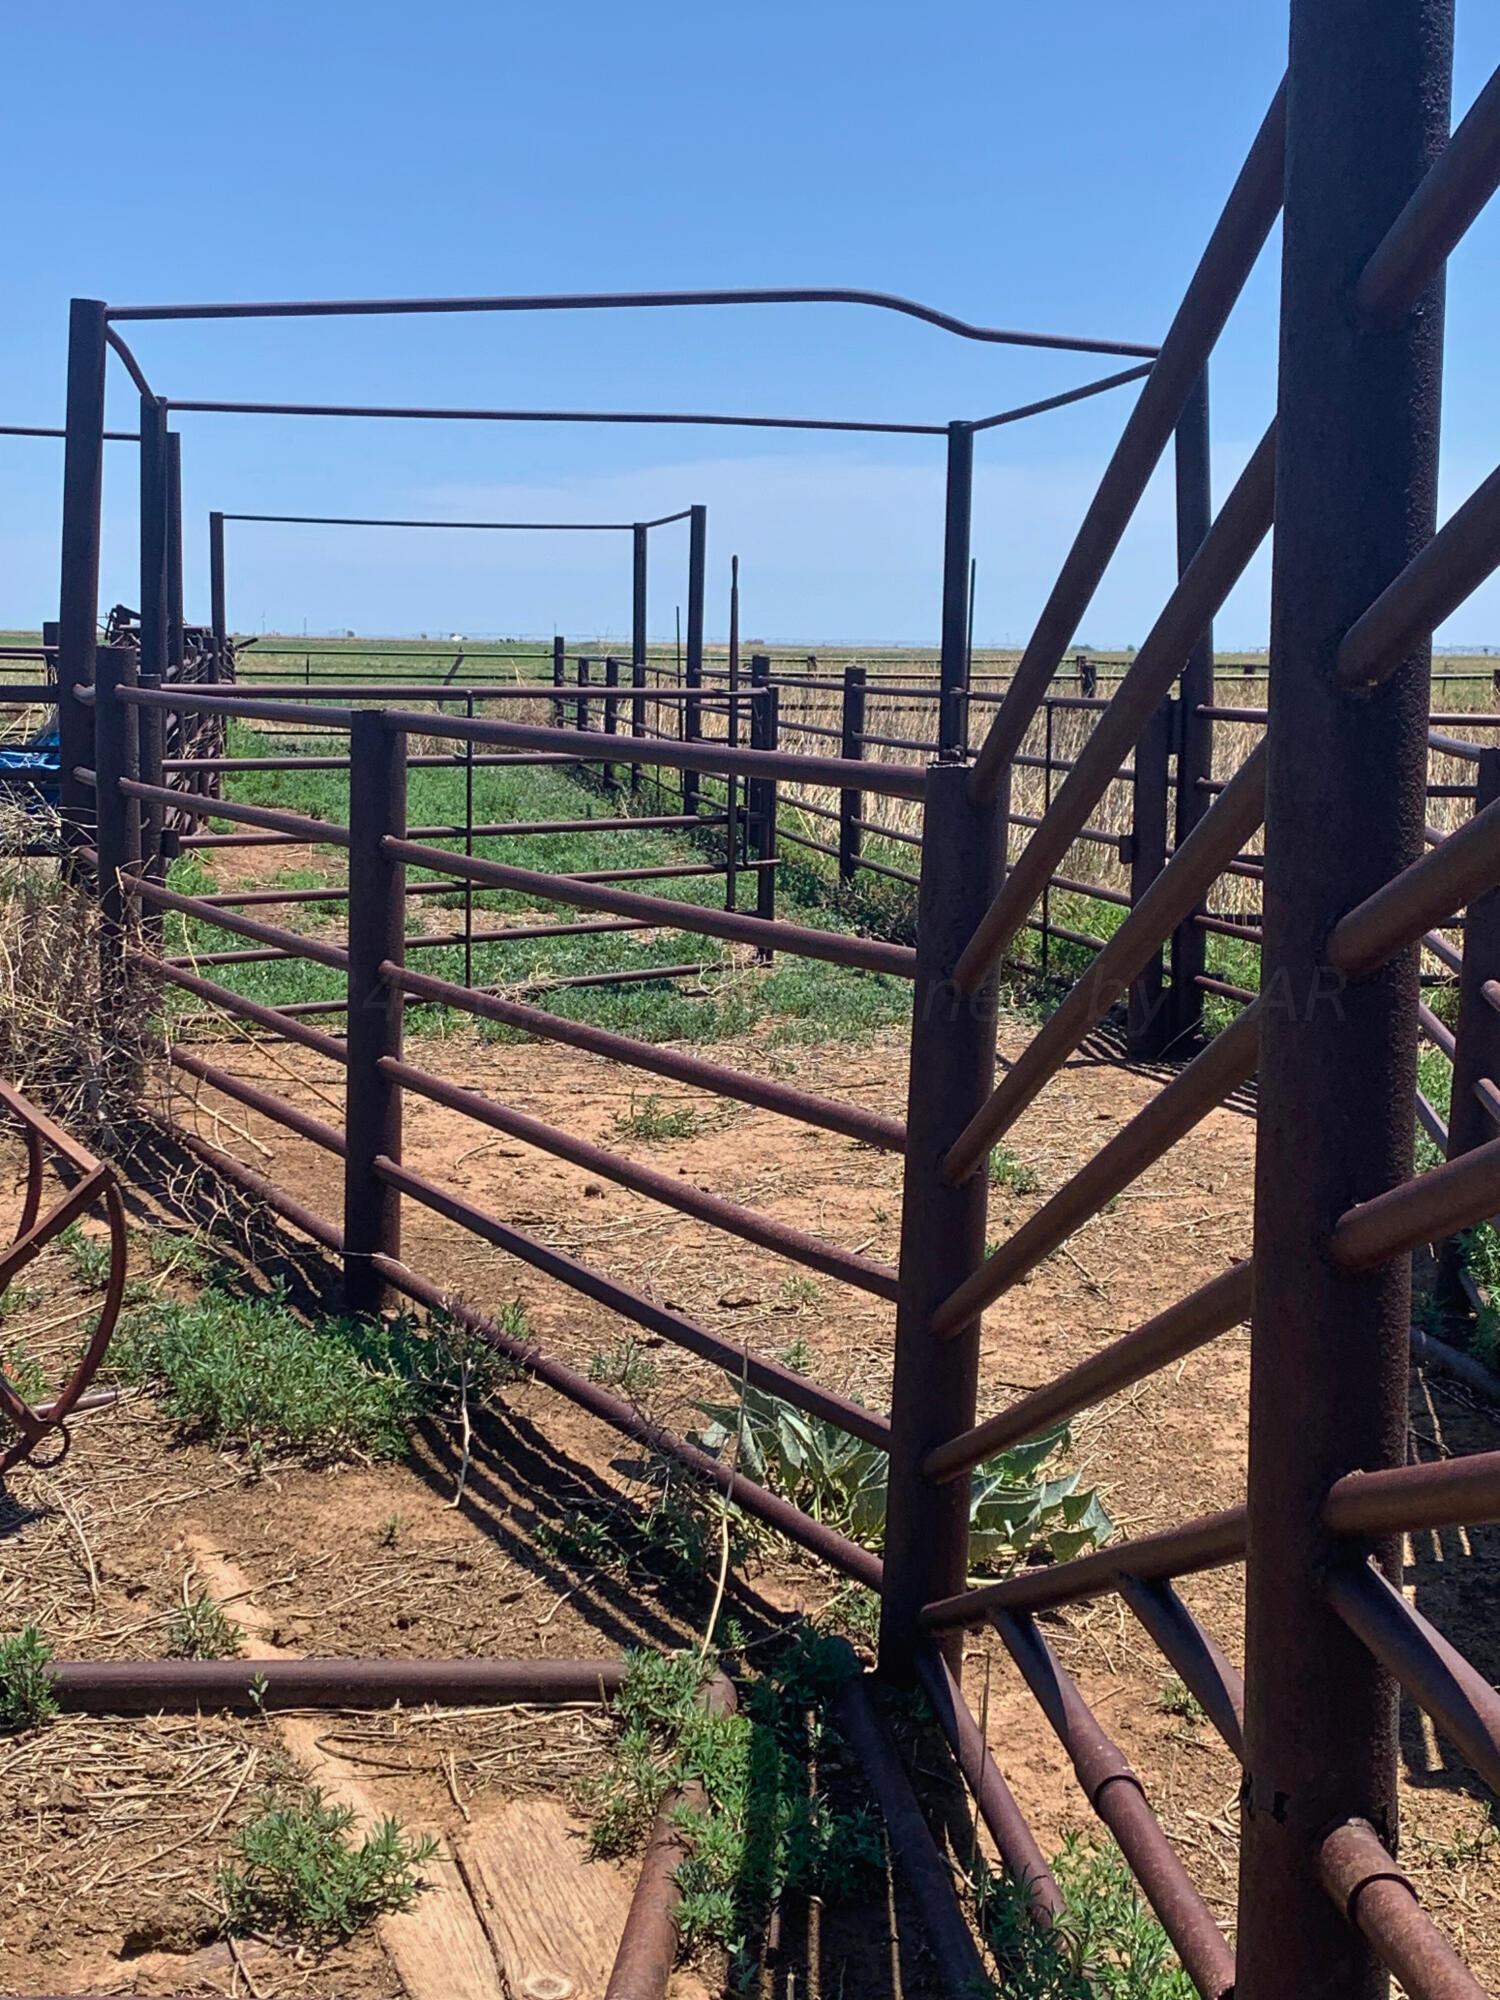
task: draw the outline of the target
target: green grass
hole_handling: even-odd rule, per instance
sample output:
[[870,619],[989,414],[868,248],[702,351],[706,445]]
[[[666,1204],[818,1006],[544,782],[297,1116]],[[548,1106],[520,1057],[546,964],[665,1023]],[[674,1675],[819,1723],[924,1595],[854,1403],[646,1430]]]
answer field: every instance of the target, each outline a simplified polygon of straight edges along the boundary
[[409,1838],[395,1818],[384,1818],[357,1842],[353,1837],[354,1809],[327,1805],[319,1788],[310,1787],[297,1796],[268,1796],[261,1811],[236,1835],[232,1859],[220,1869],[218,1880],[229,1935],[267,1934],[320,1949],[347,1939],[377,1917],[408,1908],[425,1886],[419,1870],[438,1850],[434,1837]]
[[0,1639],[0,1733],[14,1733],[40,1726],[56,1715],[57,1707],[50,1672],[51,1650],[34,1625],[28,1624],[15,1634]]
[[[396,1459],[405,1454],[412,1425],[460,1392],[477,1403],[499,1382],[504,1368],[492,1349],[459,1327],[435,1323],[424,1330],[409,1316],[389,1320],[303,1319],[280,1297],[244,1298],[212,1286],[191,1302],[157,1301],[126,1316],[111,1348],[111,1363],[122,1380],[152,1390],[165,1413],[187,1434],[247,1452],[254,1459],[286,1453],[309,1459]],[[499,1314],[508,1331],[525,1338],[524,1314],[513,1304]]]
[[1031,2000],[1194,2000],[1195,1988],[1177,1962],[1166,1934],[1143,1902],[1124,1859],[1113,1844],[1074,1835],[1050,1862],[1066,1908],[1056,1927],[1043,1928],[1032,1922],[1022,1891],[1012,1879],[979,1866],[973,1874],[980,1927],[1001,1971],[1001,1990]]
[[[555,990],[536,996],[550,1011],[649,1041],[717,1041],[743,1036],[761,1022],[771,1021],[773,1041],[853,1040],[906,1019],[909,997],[905,981],[782,957],[768,970],[734,967],[716,939],[668,931],[662,934],[625,932],[483,944],[472,948],[473,982],[513,989],[617,969],[635,971],[691,962],[711,968],[694,987],[672,982]],[[701,864],[712,851],[668,830],[584,831],[477,839],[475,853],[546,873]],[[473,811],[477,823],[615,817],[630,812],[629,794],[602,794],[554,767],[477,769]],[[206,967],[205,974],[233,991],[272,1006],[344,999],[344,974],[300,959]],[[226,796],[343,823],[347,818],[347,776],[339,772],[293,771],[241,774],[226,780]],[[417,768],[409,772],[409,825],[462,824],[465,809],[463,772]],[[474,928],[498,928],[525,911],[528,923],[591,921],[591,914],[562,907],[540,914],[532,893],[474,889]],[[168,950],[189,955],[256,948],[211,922],[169,912],[164,929]],[[347,918],[343,903],[259,907],[250,914],[299,933],[341,939]],[[276,875],[276,886],[339,888],[347,877],[341,849],[291,849],[297,860]],[[674,901],[722,907],[723,878],[693,876],[625,885]],[[221,887],[210,852],[185,854],[172,864],[168,883],[181,894],[210,895]],[[464,889],[410,899],[410,928],[415,932],[441,911],[445,929],[463,930]],[[413,968],[461,984],[466,968],[461,944],[411,950]],[[447,1009],[408,1009],[409,1034],[449,1033],[459,1018]],[[242,725],[231,725],[228,754],[265,754],[267,737]],[[841,928],[845,918],[817,902],[785,912],[815,928]],[[523,1040],[517,1030],[484,1022],[485,1039]],[[174,994],[167,1003],[174,1014],[189,1012],[192,1004]],[[429,871],[412,870],[411,883],[438,879]],[[796,904],[795,885],[783,896],[784,905]],[[656,801],[643,794],[641,809],[652,811]]]

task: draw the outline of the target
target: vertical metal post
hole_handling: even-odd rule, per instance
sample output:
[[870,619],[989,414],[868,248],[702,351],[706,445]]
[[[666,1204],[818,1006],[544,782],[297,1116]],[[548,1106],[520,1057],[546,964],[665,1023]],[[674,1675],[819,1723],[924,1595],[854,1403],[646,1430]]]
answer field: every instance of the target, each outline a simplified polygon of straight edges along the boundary
[[[1494,1138],[1494,1126],[1475,1096],[1475,1085],[1483,1078],[1500,1084],[1500,1016],[1484,997],[1485,980],[1500,978],[1500,892],[1499,888],[1473,899],[1465,912],[1447,1152],[1450,1159]],[[1489,747],[1480,752],[1474,810],[1481,812],[1500,798],[1500,748]]]
[[635,524],[632,530],[631,668],[639,668],[644,682],[648,651],[649,528],[643,524]]
[[948,425],[944,542],[938,745],[940,756],[962,756],[968,675],[970,560],[973,459],[973,429],[961,421]]
[[[768,921],[776,917],[779,844],[779,783],[775,775],[766,777],[763,804],[763,826],[760,844],[760,866],[757,876],[757,914]],[[765,749],[779,751],[779,688],[767,684],[764,719]],[[764,964],[771,964],[772,954],[769,948],[763,955]]]
[[[1177,762],[1173,845],[1180,848],[1212,801],[1202,782],[1212,775],[1213,720],[1198,711],[1213,704],[1215,688],[1213,629],[1211,625],[1189,655],[1180,678],[1176,734]],[[1189,396],[1175,433],[1177,563],[1179,574],[1185,571],[1209,530],[1212,518],[1208,377],[1205,370]],[[1203,992],[1197,981],[1206,968],[1206,933],[1191,912],[1174,930],[1170,944],[1171,982],[1164,1035],[1175,1047],[1197,1036],[1201,1028]]]
[[[1440,279],[1395,329],[1373,329],[1359,318],[1353,281],[1448,138],[1453,14],[1450,0],[1292,0],[1268,730],[1266,862],[1249,1437],[1245,1748],[1238,1939],[1238,2000],[1375,2000],[1389,1985],[1366,1940],[1319,1884],[1314,1844],[1333,1821],[1361,1816],[1394,1844],[1397,1828],[1396,1695],[1390,1676],[1329,1609],[1322,1580],[1341,1552],[1320,1523],[1324,1494],[1343,1474],[1406,1462],[1410,1263],[1403,1257],[1354,1276],[1335,1266],[1327,1247],[1339,1214],[1407,1179],[1412,1165],[1418,952],[1413,947],[1375,975],[1343,986],[1326,967],[1325,942],[1338,919],[1422,854],[1430,645],[1417,646],[1375,694],[1340,689],[1334,663],[1341,637],[1434,533],[1443,315]],[[1377,1550],[1389,1573],[1398,1574],[1394,1541]]]
[[[975,996],[962,993],[953,980],[953,967],[999,887],[1003,871],[1002,804],[971,797],[968,764],[956,761],[929,766],[923,816],[917,936],[891,1418],[890,1466],[880,1638],[880,1671],[904,1683],[913,1679],[921,1608],[926,1602],[963,1591],[967,1572],[970,1481],[936,1486],[922,1476],[921,1465],[932,1448],[972,1426],[975,1416],[979,1346],[979,1319],[952,1340],[935,1340],[930,1328],[936,1306],[983,1260],[988,1181],[982,1170],[955,1187],[940,1172],[944,1153],[992,1089],[995,1059],[996,982],[993,974]],[[944,1649],[954,1676],[961,1672],[962,1634],[950,1637]]]
[[[1043,810],[1040,817],[1045,818],[1052,801],[1052,785],[1054,766],[1055,709],[1051,698],[1044,700]],[[1045,979],[1050,971],[1051,913],[1051,878],[1044,887],[1041,900],[1040,963],[1041,976]]]
[[[561,690],[566,685],[566,642],[563,636],[555,634],[553,642],[553,689]],[[565,716],[565,705],[560,693],[556,694],[551,705],[552,709],[553,727],[560,728],[564,726]]]
[[[1132,905],[1139,902],[1166,863],[1169,810],[1169,761],[1175,706],[1169,699],[1158,706],[1134,746],[1130,853],[1130,893]],[[1132,983],[1129,989],[1127,1043],[1130,1054],[1139,1058],[1160,1055],[1168,1038],[1164,1004],[1162,952],[1155,951]]]
[[[702,688],[705,605],[707,508],[695,504],[690,510],[687,626],[685,662],[685,699],[682,731],[684,740],[699,740],[702,735],[701,702],[696,691]],[[683,807],[686,812],[696,812],[701,788],[700,775],[695,772],[683,772]]]
[[90,761],[96,774],[95,811],[98,891],[101,914],[101,996],[108,1006],[120,1000],[123,946],[135,912],[123,881],[138,868],[141,856],[140,802],[120,791],[120,780],[139,777],[138,719],[143,711],[118,700],[118,689],[136,685],[136,653],[131,647],[99,647],[95,655],[94,747]]
[[[608,737],[617,734],[618,695],[607,692],[603,706],[604,713],[603,730]],[[617,657],[607,657],[604,664],[604,675],[606,688],[612,690],[618,688],[620,663]],[[602,777],[605,788],[610,790],[617,789],[617,779],[614,765],[606,763],[602,768]]]
[[184,601],[180,433],[168,430],[166,438],[166,486],[167,510],[166,543],[167,666],[169,678],[179,678],[184,660]]
[[[646,685],[646,664],[644,660],[633,660],[631,668],[631,684],[633,691],[631,702],[631,733],[636,740],[644,735],[646,730],[645,714],[646,702],[643,691]],[[639,793],[641,786],[642,765],[634,759],[630,766],[630,789],[632,793]]]
[[[160,689],[166,677],[169,639],[168,522],[170,491],[169,450],[166,405],[155,397],[142,395],[140,407],[140,607],[140,655],[138,669],[141,688]],[[143,781],[160,786],[167,740],[166,713],[154,705],[141,710],[140,758]],[[159,881],[165,877],[164,810],[159,802],[148,802],[143,809],[143,869],[150,879]],[[160,922],[158,912],[147,921]]]
[[[472,859],[474,852],[474,764],[475,746],[473,736],[465,740],[465,856]],[[464,985],[470,990],[473,986],[473,939],[474,883],[471,877],[465,879]],[[475,693],[471,688],[465,695],[465,718],[472,723],[475,713]]]
[[589,728],[589,707],[587,699],[583,691],[588,687],[591,676],[591,660],[586,656],[579,656],[576,665],[576,676],[579,693],[576,700],[575,726],[578,731],[586,733]]
[[401,1158],[402,1092],[380,1067],[382,1057],[401,1055],[403,1006],[401,992],[381,974],[384,962],[403,963],[405,920],[404,866],[390,858],[383,845],[386,836],[403,837],[406,820],[406,737],[387,726],[379,710],[359,710],[350,727],[350,823],[348,929],[346,1148],[344,1203],[344,1301],[349,1313],[377,1313],[384,1302],[386,1286],[370,1261],[375,1254],[400,1257],[400,1197],[376,1172],[378,1157]]
[[[774,858],[777,850],[776,789],[773,779],[758,775],[747,784],[747,845],[752,847],[755,861],[762,864]],[[754,653],[750,663],[751,699],[750,714],[750,748],[765,749],[773,747],[773,731],[779,735],[779,724],[772,721],[772,707],[778,692],[770,687],[770,656]],[[768,875],[774,877],[774,871],[760,866],[757,871],[757,915],[766,915],[763,886]],[[757,952],[758,963],[769,965],[773,957],[769,949],[761,948]],[[774,878],[771,909],[774,915]]]
[[226,678],[225,669],[228,653],[226,601],[224,522],[223,513],[215,511],[209,514],[210,609],[214,657],[214,679],[219,680]]
[[[863,666],[845,666],[843,675],[840,754],[843,760],[856,761],[863,759],[866,704],[866,670]],[[862,845],[861,819],[864,813],[864,792],[856,788],[845,788],[840,792],[838,869],[841,886],[851,886],[858,870]]]
[[93,761],[92,727],[85,705],[76,699],[75,690],[92,684],[97,637],[106,349],[106,308],[102,301],[75,298],[70,304],[58,640],[56,660],[60,749],[59,796],[65,846],[76,844],[92,804],[73,772]]

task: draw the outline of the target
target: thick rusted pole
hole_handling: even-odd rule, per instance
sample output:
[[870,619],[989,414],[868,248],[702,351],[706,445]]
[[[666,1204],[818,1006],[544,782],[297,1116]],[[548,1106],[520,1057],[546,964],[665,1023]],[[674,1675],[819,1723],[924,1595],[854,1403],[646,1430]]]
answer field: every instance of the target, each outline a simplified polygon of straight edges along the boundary
[[939,754],[963,756],[965,748],[971,596],[971,541],[974,434],[971,425],[956,421],[948,425],[947,441],[938,732]]
[[223,512],[214,511],[209,514],[210,612],[213,637],[215,678],[222,680],[228,652],[225,564],[224,521]]
[[[169,643],[168,524],[170,481],[166,404],[153,396],[142,396],[140,420],[140,634],[139,683],[147,689],[160,688],[166,675]],[[158,706],[142,711],[140,723],[140,761],[143,781],[159,785],[166,740],[166,712]],[[143,811],[143,863],[148,877],[159,881],[164,878],[164,807],[160,801],[150,801]]]
[[[974,1425],[979,1347],[979,1314],[952,1339],[939,1340],[932,1317],[955,1283],[975,1271],[984,1257],[988,1178],[980,1173],[954,1187],[942,1175],[943,1156],[993,1088],[996,992],[992,975],[974,995],[961,992],[953,978],[955,963],[999,886],[1006,793],[987,802],[972,797],[967,763],[956,761],[932,765],[927,773],[910,1054],[907,1141],[900,1248],[885,1571],[880,1644],[881,1671],[907,1682],[914,1676],[923,1604],[960,1593],[967,1575],[970,1481],[967,1475],[936,1486],[922,1472],[928,1454]],[[940,1642],[955,1678],[961,1673],[962,1642],[949,1633]]]
[[386,1285],[371,1261],[377,1255],[400,1258],[400,1195],[374,1166],[378,1157],[401,1160],[401,1086],[381,1067],[381,1058],[401,1056],[403,1004],[399,989],[381,974],[382,964],[403,962],[405,923],[404,867],[382,847],[386,835],[403,835],[406,809],[406,735],[389,728],[378,710],[357,711],[350,726],[350,804],[346,1142],[343,1245],[345,1304],[350,1313],[376,1312],[384,1302]]
[[[701,504],[690,508],[687,624],[684,666],[684,686],[695,692],[702,687],[706,582],[707,508]],[[702,737],[701,703],[696,693],[690,692],[682,707],[681,732],[684,741],[694,741]],[[685,811],[697,811],[700,783],[697,773],[683,772],[683,803]]]
[[1238,1938],[1239,2000],[1318,1994],[1320,2000],[1374,2000],[1387,1986],[1374,1954],[1318,1885],[1318,1841],[1338,1817],[1365,1817],[1393,1842],[1397,1823],[1395,1685],[1331,1610],[1322,1585],[1335,1545],[1320,1516],[1323,1495],[1341,1474],[1405,1460],[1410,1273],[1400,1257],[1359,1273],[1339,1269],[1329,1254],[1331,1232],[1344,1211],[1404,1181],[1412,1167],[1417,950],[1348,983],[1328,969],[1327,940],[1337,919],[1422,854],[1430,648],[1416,647],[1382,690],[1362,697],[1339,690],[1335,661],[1342,635],[1434,532],[1443,299],[1435,284],[1397,330],[1372,333],[1355,308],[1354,280],[1448,135],[1452,0],[1292,0],[1267,772],[1266,863],[1248,1498],[1246,1754]]
[[[554,688],[560,690],[566,685],[566,639],[561,635],[554,635],[552,664]],[[553,726],[560,729],[565,725],[565,706],[560,694],[553,697],[552,714]]]
[[[862,665],[845,666],[843,675],[840,755],[844,761],[858,761],[863,758],[866,706],[866,670]],[[862,846],[862,820],[864,813],[864,794],[862,790],[846,788],[839,794],[839,879],[842,886],[852,885],[858,870]]]
[[[1130,891],[1132,907],[1139,904],[1166,867],[1169,813],[1169,767],[1173,710],[1171,702],[1158,704],[1135,747],[1130,860]],[[1128,1005],[1128,1049],[1133,1056],[1150,1057],[1160,1054],[1168,1038],[1161,950],[1151,952],[1130,986]]]
[[139,865],[141,849],[141,818],[139,801],[123,792],[119,780],[138,778],[138,711],[117,699],[117,689],[136,684],[136,653],[131,647],[98,647],[95,654],[94,754],[97,876],[100,911],[101,996],[111,1006],[121,999],[124,946],[133,908],[124,889],[124,878]]
[[[1200,781],[1212,778],[1213,719],[1198,712],[1214,702],[1214,637],[1211,623],[1191,650],[1180,677],[1176,721],[1177,759],[1173,847],[1180,849],[1210,805],[1211,797]],[[1211,479],[1208,380],[1206,369],[1188,398],[1175,433],[1176,538],[1179,576],[1185,572],[1208,534],[1213,520]],[[1174,1046],[1195,1037],[1201,1028],[1203,991],[1195,981],[1205,971],[1207,934],[1191,913],[1172,933],[1166,1035]]]
[[174,673],[180,671],[184,658],[184,599],[180,433],[168,430],[166,438],[166,483],[167,513],[165,555],[166,559],[167,653],[168,668]]
[[102,301],[75,298],[70,305],[57,672],[59,695],[60,778],[59,792],[65,842],[76,842],[92,803],[73,772],[92,762],[92,727],[84,706],[74,698],[74,689],[92,684],[97,631],[104,426],[106,309]]

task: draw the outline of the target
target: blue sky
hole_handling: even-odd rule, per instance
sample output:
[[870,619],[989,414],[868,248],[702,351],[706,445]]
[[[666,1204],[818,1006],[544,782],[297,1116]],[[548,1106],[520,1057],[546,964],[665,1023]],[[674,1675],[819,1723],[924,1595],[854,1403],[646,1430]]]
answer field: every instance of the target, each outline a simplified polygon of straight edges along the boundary
[[[1279,76],[1286,36],[1284,0],[1051,0],[766,3],[750,12],[669,4],[548,8],[451,0],[210,8],[168,0],[8,10],[7,155],[30,176],[12,185],[0,421],[61,421],[66,301],[74,292],[115,302],[827,283],[896,290],[988,323],[1150,340],[1160,336]],[[769,639],[931,641],[937,630],[942,482],[940,441],[719,431],[401,424],[183,416],[189,615],[205,616],[208,509],[448,516],[636,517],[704,500],[710,508],[710,631],[723,632],[729,553],[742,557],[746,631]],[[974,346],[890,316],[827,307],[760,310],[141,326],[136,345],[156,386],[177,396],[723,410],[947,421],[1053,392],[1113,364]],[[621,634],[629,604],[627,540],[243,527],[230,531],[230,622],[243,629]],[[1129,389],[982,440],[976,489],[977,639],[1023,640],[1129,407]],[[1500,215],[1474,230],[1452,266],[1444,502],[1453,505],[1500,459],[1492,332],[1500,300]],[[31,623],[55,609],[61,447],[0,438],[0,621]],[[1276,245],[1273,241],[1223,340],[1213,374],[1216,493],[1221,497],[1274,407]],[[1171,577],[1170,504],[1158,480],[1078,635],[1099,647],[1140,641]],[[134,450],[110,448],[103,597],[134,601]],[[1460,5],[1459,109],[1500,57],[1500,18],[1473,0]],[[682,590],[685,532],[658,537],[650,624],[668,634]],[[1221,643],[1263,643],[1267,585],[1264,561],[1226,607]],[[1450,640],[1500,644],[1500,586],[1490,585],[1452,624]],[[110,422],[133,425],[130,385],[114,371]]]

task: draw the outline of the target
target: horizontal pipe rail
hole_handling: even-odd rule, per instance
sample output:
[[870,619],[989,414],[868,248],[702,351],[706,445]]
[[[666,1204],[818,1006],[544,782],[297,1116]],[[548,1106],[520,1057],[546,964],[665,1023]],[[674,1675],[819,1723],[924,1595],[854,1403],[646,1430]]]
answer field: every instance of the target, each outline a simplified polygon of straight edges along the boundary
[[1264,753],[1257,748],[1146,891],[1092,965],[1029,1042],[992,1095],[960,1135],[942,1163],[945,1176],[954,1182],[967,1177],[1116,1003],[1124,999],[1133,980],[1181,920],[1193,910],[1229,860],[1253,834],[1264,818]]
[[974,1321],[984,1309],[1031,1270],[1206,1117],[1254,1073],[1258,1055],[1260,1018],[1258,1003],[1245,1010],[1172,1080],[947,1298],[934,1315],[933,1329],[938,1338],[951,1338]]
[[1500,1792],[1500,1695],[1374,1566],[1367,1562],[1355,1568],[1333,1570],[1328,1579],[1327,1594],[1333,1609],[1466,1759],[1492,1791]]
[[685,1467],[752,1515],[829,1564],[835,1571],[868,1588],[879,1591],[883,1567],[878,1557],[686,1440],[650,1420],[628,1402],[474,1312],[399,1261],[377,1253],[371,1264],[388,1283],[431,1310],[448,1314],[536,1378],[626,1436]]
[[1175,1948],[1185,1970],[1205,2000],[1226,2000],[1234,1988],[1234,1960],[1223,1935],[1150,1807],[1138,1776],[1099,1722],[1032,1619],[1001,1612],[992,1618],[996,1629],[1072,1763],[1076,1777],[1093,1810],[1110,1831]]
[[1324,1888],[1349,1921],[1365,1937],[1385,1967],[1397,1975],[1410,2000],[1492,2000],[1490,1996],[1420,1907],[1415,1890],[1368,1821],[1347,1820],[1324,1836],[1317,1849],[1317,1865]]
[[1329,965],[1351,978],[1365,977],[1389,961],[1395,954],[1449,920],[1455,912],[1500,882],[1500,801],[1477,812],[1458,829],[1345,915],[1335,926],[1328,944]]
[[347,847],[350,839],[348,828],[310,816],[274,808],[260,807],[126,778],[117,780],[121,792],[144,802],[168,805],[191,819],[220,818],[287,835],[296,842]]
[[641,764],[724,776],[763,777],[836,789],[861,789],[868,793],[921,802],[926,792],[923,767],[743,748],[699,739],[684,743],[648,736],[588,732],[581,744],[578,731],[485,718],[462,718],[388,709],[385,713],[389,726],[417,734],[543,750],[569,750],[576,761]]
[[383,1057],[379,1069],[399,1085],[464,1116],[575,1165],[839,1281],[891,1301],[896,1297],[896,1271],[723,1197],[700,1189],[685,1177],[651,1168],[393,1057]]
[[678,1082],[799,1120],[880,1150],[900,1152],[905,1148],[905,1128],[901,1121],[813,1095],[776,1080],[761,1078],[671,1048],[646,1044],[587,1023],[570,1020],[501,996],[478,992],[387,962],[382,967],[382,975],[411,998],[459,1008],[504,1025]]
[[1236,1265],[1047,1384],[1017,1399],[1002,1412],[934,1449],[923,1462],[923,1476],[939,1484],[956,1479],[995,1454],[1040,1434],[1052,1425],[1156,1372],[1248,1318],[1252,1292],[1252,1267],[1248,1262]]
[[376,1171],[384,1181],[436,1213],[574,1290],[727,1372],[882,1449],[887,1447],[890,1427],[884,1418],[736,1342],[725,1340],[682,1315],[661,1306],[546,1243],[459,1198],[409,1168],[380,1157]]
[[1159,1534],[1129,1540],[1050,1567],[1024,1571],[923,1607],[922,1622],[931,1632],[973,1626],[997,1610],[1029,1614],[1051,1611],[1061,1605],[1114,1592],[1125,1575],[1145,1581],[1175,1578],[1242,1561],[1246,1545],[1245,1509],[1239,1507],[1194,1519]]
[[954,976],[963,990],[974,991],[1006,950],[1136,742],[1269,531],[1274,507],[1276,447],[1274,425],[1264,436],[1048,808],[1040,827],[1007,874],[1004,883],[958,963]]
[[1334,1483],[1323,1506],[1323,1523],[1336,1535],[1375,1536],[1490,1523],[1500,1520],[1500,1451],[1488,1451],[1438,1461],[1349,1474]]
[[[283,722],[288,718],[284,706],[263,700],[232,696],[194,684],[174,683],[167,688],[123,687],[116,690],[116,699],[129,705],[240,719]],[[296,719],[300,725],[329,731],[348,732],[354,711],[346,707],[309,704],[299,708]],[[74,690],[82,698],[85,690]]]
[[1347,1210],[1335,1226],[1331,1241],[1332,1258],[1346,1270],[1363,1270],[1429,1242],[1439,1241],[1489,1218],[1500,1208],[1500,1141],[1492,1140]]
[[249,938],[258,944],[274,947],[287,956],[304,958],[337,971],[348,971],[348,954],[343,949],[326,944],[305,935],[262,923],[204,903],[199,899],[181,895],[139,878],[131,878],[124,883],[130,893],[155,906],[195,918],[212,927]]
[[240,1019],[250,1021],[308,1049],[341,1066],[348,1060],[343,1042],[325,1032],[292,1019],[280,1011],[201,978],[172,961],[128,945],[127,957],[207,1004]]
[[201,1164],[284,1221],[288,1222],[317,1245],[335,1255],[342,1254],[343,1230],[288,1194],[278,1183],[248,1167],[217,1146],[173,1122],[169,1128],[173,1140]]
[[567,1702],[605,1702],[622,1687],[626,1668],[620,1659],[523,1661],[476,1658],[329,1658],[305,1659],[118,1661],[55,1661],[48,1670],[52,1691],[63,1711],[104,1715],[210,1712],[258,1713],[264,1711],[507,1704],[547,1706]]
[[471,880],[482,886],[530,892],[542,900],[629,917],[663,927],[691,931],[901,978],[914,977],[915,954],[910,948],[702,906],[623,891],[387,837],[382,844],[389,855],[410,865]]
[[179,1044],[174,1044],[167,1051],[170,1063],[208,1084],[217,1091],[291,1132],[340,1158],[344,1157],[346,1149],[342,1133],[326,1122],[302,1111],[282,1098],[190,1053]]

